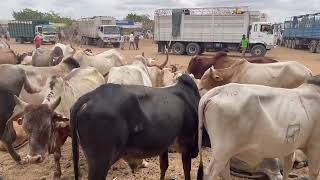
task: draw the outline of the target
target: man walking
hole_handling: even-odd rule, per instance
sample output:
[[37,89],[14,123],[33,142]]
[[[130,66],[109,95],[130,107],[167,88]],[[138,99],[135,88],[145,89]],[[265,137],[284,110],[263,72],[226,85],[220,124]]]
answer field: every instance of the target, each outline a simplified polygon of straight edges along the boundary
[[249,42],[245,35],[243,34],[240,44],[241,49],[242,53],[242,58],[246,57],[245,56],[246,51],[249,45]]
[[132,31],[129,37],[129,50],[131,50],[131,46],[133,46],[133,49],[135,49],[134,40],[134,35]]
[[139,50],[139,34],[137,34],[134,38],[134,39],[136,50]]

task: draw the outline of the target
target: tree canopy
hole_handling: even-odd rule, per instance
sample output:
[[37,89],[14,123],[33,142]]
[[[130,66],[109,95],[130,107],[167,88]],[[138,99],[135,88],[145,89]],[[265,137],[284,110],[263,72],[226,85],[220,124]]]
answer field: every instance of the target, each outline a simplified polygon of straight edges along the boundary
[[71,25],[73,20],[69,17],[63,17],[61,16],[57,13],[53,11],[45,12],[40,12],[40,11],[27,8],[26,8],[19,11],[13,11],[13,14],[12,14],[16,21],[17,20],[47,20],[54,23],[64,23],[70,25]]
[[150,21],[150,16],[145,14],[141,15],[137,15],[136,13],[129,13],[126,17],[126,18],[124,19],[129,20],[136,22],[141,22],[141,23],[145,22]]

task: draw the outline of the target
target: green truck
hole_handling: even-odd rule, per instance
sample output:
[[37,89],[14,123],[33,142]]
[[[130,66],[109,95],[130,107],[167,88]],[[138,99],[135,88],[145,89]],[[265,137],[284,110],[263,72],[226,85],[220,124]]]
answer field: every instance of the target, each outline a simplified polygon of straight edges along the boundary
[[54,24],[50,24],[49,21],[43,20],[38,20],[22,21],[12,20],[14,21],[9,21],[8,26],[9,33],[11,37],[16,39],[16,41],[21,43],[21,44],[25,42],[30,42],[32,43],[34,38],[37,33],[39,33],[41,37],[43,43],[50,43],[55,44],[57,40],[57,34],[58,32],[56,27]]

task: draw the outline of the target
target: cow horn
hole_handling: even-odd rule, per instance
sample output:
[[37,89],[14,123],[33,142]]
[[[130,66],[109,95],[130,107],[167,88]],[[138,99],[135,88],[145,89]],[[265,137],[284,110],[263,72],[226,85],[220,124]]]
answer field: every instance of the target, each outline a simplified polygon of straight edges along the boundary
[[155,65],[157,64],[152,65],[149,63],[146,64],[150,67],[154,67],[153,66],[160,68],[158,69],[163,69],[167,64],[169,59],[168,50],[166,53],[166,58],[165,62],[160,65]]
[[14,96],[14,100],[16,104],[15,108],[14,109],[13,113],[7,122],[7,124],[8,124],[14,120],[17,120],[23,113],[25,109],[25,107],[29,104],[25,102],[15,95]]
[[57,108],[61,101],[61,97],[58,98],[54,101],[52,103],[48,104],[50,110],[51,109],[53,111]]
[[73,46],[71,42],[70,47],[74,50],[72,51],[74,52],[70,53],[74,55],[76,52],[76,50]]
[[142,56],[145,57],[144,51],[143,53],[142,51]]

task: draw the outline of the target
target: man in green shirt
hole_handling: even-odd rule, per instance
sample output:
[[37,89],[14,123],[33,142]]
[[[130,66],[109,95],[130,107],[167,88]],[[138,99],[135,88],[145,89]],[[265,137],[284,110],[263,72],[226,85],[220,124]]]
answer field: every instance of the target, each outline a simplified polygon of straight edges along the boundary
[[247,36],[243,35],[241,40],[240,45],[242,52],[242,58],[246,57],[245,56],[246,51],[249,45],[249,40],[245,37]]

